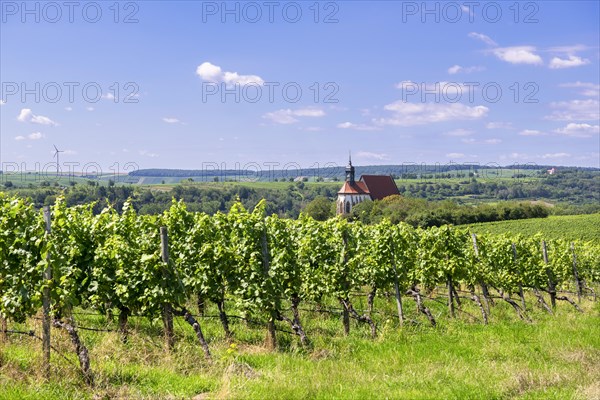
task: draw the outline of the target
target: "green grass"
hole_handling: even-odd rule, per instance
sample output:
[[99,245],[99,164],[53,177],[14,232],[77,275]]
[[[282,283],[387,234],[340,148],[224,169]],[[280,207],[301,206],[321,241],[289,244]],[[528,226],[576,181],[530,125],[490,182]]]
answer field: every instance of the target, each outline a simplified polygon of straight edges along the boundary
[[[51,379],[45,380],[41,372],[41,345],[39,340],[25,336],[11,335],[8,341],[0,344],[0,399],[102,399],[106,398],[151,399],[402,399],[592,399],[600,397],[600,304],[583,300],[584,314],[578,313],[561,301],[554,316],[542,313],[537,307],[528,311],[533,323],[520,321],[507,303],[497,304],[492,310],[490,325],[484,326],[476,320],[477,310],[470,304],[463,304],[464,311],[455,319],[447,318],[443,304],[426,299],[438,322],[436,329],[429,326],[415,311],[413,302],[405,299],[405,309],[409,318],[416,322],[399,327],[395,319],[393,302],[378,298],[376,305],[379,336],[371,340],[367,327],[353,322],[350,337],[344,337],[339,316],[304,311],[302,317],[313,346],[311,350],[302,349],[294,336],[278,332],[279,351],[269,352],[263,345],[264,331],[232,319],[235,341],[233,348],[224,338],[217,318],[202,319],[202,326],[213,353],[214,362],[206,362],[191,330],[182,320],[176,319],[176,348],[170,353],[164,352],[160,323],[137,317],[131,319],[131,334],[128,344],[121,343],[116,332],[79,331],[89,348],[96,382],[94,388],[87,387],[80,376],[68,336],[53,329],[53,345],[67,360],[53,351]],[[103,316],[77,315],[80,326],[115,328],[115,323],[107,322]],[[26,324],[9,326],[15,329],[41,331],[39,320],[31,320]],[[211,305],[207,315],[214,315],[216,310]],[[280,329],[289,330],[286,325],[278,325]],[[302,308],[311,309],[312,305],[305,304]],[[535,301],[529,298],[531,308]]]
[[107,186],[109,180],[117,181],[117,184],[124,184],[123,181],[128,177],[122,174],[116,175],[112,173],[104,174],[92,179],[82,177],[80,174],[69,175],[68,171],[62,171],[58,177],[55,171],[49,171],[46,173],[31,172],[17,173],[8,173],[0,174],[0,186],[9,181],[17,188],[26,188],[31,185],[36,188],[41,187],[42,182],[47,183],[50,187],[59,186],[69,187],[72,181],[79,185],[85,185],[90,181]]
[[517,234],[522,234],[526,236],[530,236],[540,232],[548,239],[561,239],[591,241],[600,241],[600,214],[591,214],[587,215],[557,216],[552,216],[545,218],[504,221],[474,224],[468,225],[469,229],[475,233],[480,234],[488,233],[495,234],[502,234],[506,233]]

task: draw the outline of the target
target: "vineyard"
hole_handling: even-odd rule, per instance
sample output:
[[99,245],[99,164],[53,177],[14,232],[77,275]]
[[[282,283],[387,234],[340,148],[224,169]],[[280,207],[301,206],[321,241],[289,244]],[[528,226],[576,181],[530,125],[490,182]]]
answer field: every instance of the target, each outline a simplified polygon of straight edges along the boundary
[[[127,202],[121,214],[108,207],[95,216],[92,205],[67,207],[61,197],[52,208],[39,212],[27,200],[0,195],[0,314],[5,332],[10,333],[9,324],[18,324],[41,315],[44,368],[50,363],[51,327],[66,333],[72,342],[84,381],[93,386],[94,379],[89,352],[79,333],[76,309],[116,318],[121,342],[127,343],[132,318],[160,321],[167,353],[177,345],[173,319],[181,318],[195,337],[208,363],[214,358],[204,321],[208,309],[215,309],[224,337],[233,343],[237,338],[231,327],[233,317],[265,328],[267,348],[277,349],[280,330],[296,336],[299,348],[310,350],[314,343],[301,310],[310,306],[317,312],[329,313],[336,302],[344,335],[349,335],[352,326],[361,326],[375,339],[389,317],[376,310],[382,302],[393,304],[394,318],[399,326],[425,323],[436,327],[441,316],[431,309],[442,301],[449,319],[464,311],[468,302],[478,314],[472,319],[486,325],[498,304],[507,304],[519,319],[530,322],[532,302],[549,314],[556,313],[557,303],[580,310],[581,302],[597,297],[593,289],[600,280],[600,244],[529,235],[475,235],[464,229],[448,226],[424,230],[385,221],[376,225],[363,225],[336,218],[321,223],[302,215],[297,221],[266,215],[263,201],[251,212],[236,203],[228,213],[207,214],[188,212],[184,203],[174,201],[170,209],[159,216],[138,215]],[[407,312],[411,302],[419,314]]]

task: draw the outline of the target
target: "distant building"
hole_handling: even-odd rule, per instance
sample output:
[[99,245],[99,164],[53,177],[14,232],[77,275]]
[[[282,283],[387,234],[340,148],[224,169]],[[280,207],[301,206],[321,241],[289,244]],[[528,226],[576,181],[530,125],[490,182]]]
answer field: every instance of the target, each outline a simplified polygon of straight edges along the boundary
[[368,200],[379,200],[392,195],[398,195],[399,191],[392,177],[388,175],[362,175],[359,181],[355,181],[355,169],[351,162],[351,157],[345,171],[346,175],[344,184],[338,192],[336,206],[337,214],[347,214],[351,213],[353,206],[361,202]]
[[554,168],[552,168],[548,170],[547,171],[548,174],[551,175],[552,175],[556,173],[556,168],[552,167]]

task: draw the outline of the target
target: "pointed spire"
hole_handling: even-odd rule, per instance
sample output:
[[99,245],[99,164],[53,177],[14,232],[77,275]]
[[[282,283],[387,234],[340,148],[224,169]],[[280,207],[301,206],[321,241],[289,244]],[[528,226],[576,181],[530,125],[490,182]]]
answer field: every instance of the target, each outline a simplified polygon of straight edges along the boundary
[[345,173],[346,171],[346,181],[352,183],[350,184],[354,184],[355,180],[355,169],[352,165],[351,160],[351,153],[349,150],[349,163],[346,168]]

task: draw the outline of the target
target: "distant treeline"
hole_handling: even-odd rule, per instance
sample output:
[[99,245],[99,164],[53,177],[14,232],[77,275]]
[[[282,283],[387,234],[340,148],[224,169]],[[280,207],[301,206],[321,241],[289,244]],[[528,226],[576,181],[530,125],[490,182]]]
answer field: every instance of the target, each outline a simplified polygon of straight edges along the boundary
[[600,172],[570,170],[554,175],[544,175],[535,178],[508,180],[492,180],[484,181],[472,178],[453,183],[431,181],[410,183],[403,183],[398,186],[400,193],[406,196],[422,198],[432,200],[441,200],[458,196],[466,196],[488,200],[544,199],[565,202],[573,204],[600,204]]
[[[355,217],[374,222],[386,215],[395,220],[406,220],[415,226],[429,226],[447,222],[457,224],[543,216],[538,211],[519,207],[507,211],[502,208],[506,200],[517,202],[542,200],[552,203],[556,206],[546,211],[555,215],[591,213],[600,212],[600,174],[592,171],[571,170],[554,175],[545,175],[534,178],[494,181],[472,178],[452,182],[436,181],[407,183],[403,182],[398,185],[401,194],[413,210],[410,216],[401,213],[396,216],[388,215],[395,206],[398,213],[406,207],[393,204],[390,209],[376,207],[367,214]],[[302,211],[313,212],[321,218],[333,216],[335,199],[341,183],[319,184],[292,182],[286,184],[264,185],[224,183],[202,184],[191,182],[176,185],[168,190],[151,189],[143,185],[101,184],[96,180],[90,180],[83,184],[73,183],[65,188],[48,184],[19,188],[4,182],[4,189],[32,199],[38,207],[53,204],[57,195],[63,193],[69,206],[97,201],[96,211],[100,211],[107,203],[113,204],[118,210],[127,198],[132,198],[134,207],[142,214],[153,214],[160,213],[169,208],[172,198],[185,200],[190,210],[211,214],[227,211],[238,198],[247,209],[252,209],[263,197],[267,202],[267,213],[296,219]],[[498,203],[498,206],[485,206],[474,211],[471,205],[490,202]],[[366,204],[359,206],[367,208],[372,206]]]
[[[255,180],[266,181],[279,180],[300,177],[331,179],[343,179],[345,172],[345,165],[337,165],[333,163],[326,163],[302,169],[298,163],[260,165],[259,163],[237,164],[234,169],[215,163],[205,163],[202,169],[193,170],[175,169],[143,169],[131,172],[129,175],[133,177],[182,178],[192,178],[196,180],[213,181],[215,177],[221,181],[230,179],[235,180]],[[501,166],[494,164],[479,165],[475,164],[439,164],[431,165],[411,163],[399,165],[355,166],[357,177],[364,174],[377,175],[390,175],[397,179],[440,179],[453,177],[474,176],[492,178],[502,177],[507,178],[515,177],[520,178],[529,175],[522,172],[536,170],[544,173],[553,166],[525,164],[517,164],[506,166]],[[559,171],[577,171],[600,172],[598,168],[589,168],[559,167]]]
[[236,184],[215,184],[211,185],[193,184],[180,184],[167,191],[151,190],[143,186],[125,185],[115,185],[103,186],[94,181],[89,181],[84,185],[78,184],[63,188],[56,186],[49,186],[25,188],[10,188],[11,192],[22,196],[31,198],[36,207],[54,204],[56,197],[62,193],[68,206],[97,202],[94,209],[98,212],[108,203],[113,204],[119,211],[123,203],[130,197],[137,211],[143,214],[155,214],[160,213],[169,208],[173,198],[185,200],[190,211],[204,212],[208,214],[229,210],[232,204],[239,199],[247,209],[252,209],[263,198],[267,200],[267,213],[296,219],[304,207],[319,195],[331,199],[331,205],[339,188],[332,185],[308,185],[303,182],[290,183],[287,187],[274,189],[254,188]]

